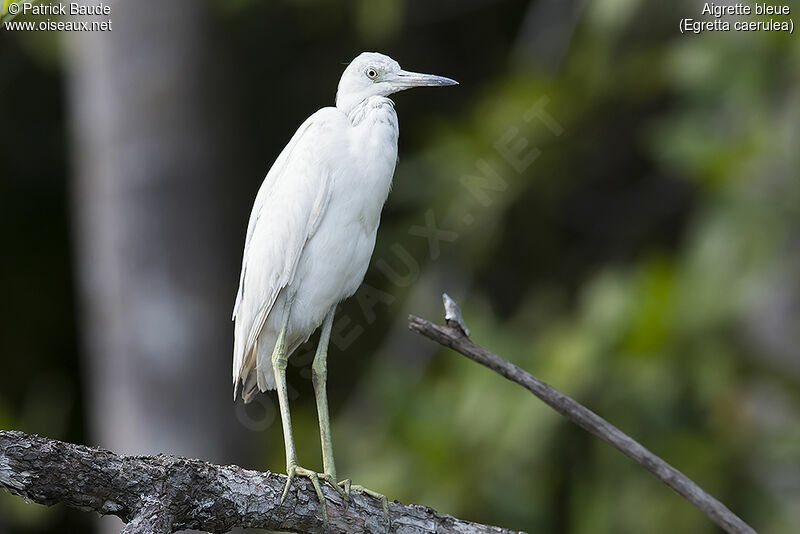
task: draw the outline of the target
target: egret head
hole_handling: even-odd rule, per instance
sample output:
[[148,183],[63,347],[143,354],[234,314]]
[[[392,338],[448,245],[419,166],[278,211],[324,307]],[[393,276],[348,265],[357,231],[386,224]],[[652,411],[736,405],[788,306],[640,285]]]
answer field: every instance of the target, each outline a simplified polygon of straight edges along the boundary
[[396,92],[415,87],[456,85],[456,81],[445,77],[402,70],[397,62],[388,56],[379,53],[369,52],[364,52],[354,59],[345,70],[340,80],[337,93],[336,104],[338,108],[347,113],[364,100],[372,96],[388,96]]

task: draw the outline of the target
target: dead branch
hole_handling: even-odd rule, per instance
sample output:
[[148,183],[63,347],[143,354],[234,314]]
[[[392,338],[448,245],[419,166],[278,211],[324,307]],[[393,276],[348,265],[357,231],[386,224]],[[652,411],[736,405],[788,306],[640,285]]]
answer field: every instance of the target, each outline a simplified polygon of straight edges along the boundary
[[618,449],[707,515],[713,521],[730,534],[756,534],[754,529],[733,513],[723,504],[705,491],[685,475],[651,452],[629,436],[587,408],[500,356],[476,344],[470,339],[459,308],[447,294],[443,295],[446,315],[446,326],[440,326],[413,315],[409,316],[409,328],[485,366],[506,378],[522,386],[563,416]]
[[235,527],[256,528],[303,533],[395,533],[514,534],[514,531],[477,524],[442,515],[427,507],[394,502],[389,504],[389,523],[385,520],[381,502],[354,490],[347,506],[333,489],[324,487],[329,519],[329,530],[324,527],[319,504],[311,483],[299,476],[282,506],[279,501],[286,479],[285,475],[247,470],[237,466],[221,466],[202,461],[162,455],[134,457],[120,456],[102,449],[72,444],[15,431],[0,431],[0,487],[29,501],[47,505],[60,503],[83,510],[118,516],[127,524],[122,534],[164,534],[190,529],[211,532],[226,532]]

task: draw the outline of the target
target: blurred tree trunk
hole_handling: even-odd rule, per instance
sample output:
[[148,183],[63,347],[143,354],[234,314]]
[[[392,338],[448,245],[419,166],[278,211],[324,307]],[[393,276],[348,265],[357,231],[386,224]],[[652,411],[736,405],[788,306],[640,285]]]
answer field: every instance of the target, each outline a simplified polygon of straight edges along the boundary
[[170,453],[221,462],[232,462],[245,430],[236,421],[230,382],[231,327],[230,314],[236,283],[241,241],[228,201],[226,178],[234,174],[225,165],[225,140],[215,116],[221,100],[215,98],[214,83],[219,71],[209,33],[211,28],[209,2],[140,0],[112,3],[111,32],[85,32],[68,35],[69,94],[74,144],[73,203],[77,265],[82,302],[82,334],[85,350],[86,385],[91,441],[124,454]]

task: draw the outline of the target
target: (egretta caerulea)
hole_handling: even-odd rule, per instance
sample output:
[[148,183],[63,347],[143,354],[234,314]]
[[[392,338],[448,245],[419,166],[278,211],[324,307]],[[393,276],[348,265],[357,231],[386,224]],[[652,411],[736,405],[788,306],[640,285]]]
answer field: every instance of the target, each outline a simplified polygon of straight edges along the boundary
[[[390,94],[414,87],[454,85],[458,82],[445,77],[404,71],[395,60],[379,53],[362,53],[346,67],[339,83],[335,107],[321,108],[302,124],[272,166],[257,194],[248,224],[239,287],[234,307],[235,335],[233,362],[234,400],[241,384],[243,401],[248,402],[258,391],[277,390],[282,420],[288,478],[282,497],[283,501],[296,474],[310,478],[320,500],[325,520],[327,515],[319,479],[325,480],[347,499],[350,483],[338,481],[333,457],[326,388],[328,346],[337,303],[351,296],[362,282],[373,251],[382,208],[388,196],[397,159],[398,120]],[[322,331],[311,371],[318,411],[323,459],[323,474],[298,466],[292,431],[285,374],[288,358],[322,324]],[[368,492],[383,499],[386,510],[385,496]]]

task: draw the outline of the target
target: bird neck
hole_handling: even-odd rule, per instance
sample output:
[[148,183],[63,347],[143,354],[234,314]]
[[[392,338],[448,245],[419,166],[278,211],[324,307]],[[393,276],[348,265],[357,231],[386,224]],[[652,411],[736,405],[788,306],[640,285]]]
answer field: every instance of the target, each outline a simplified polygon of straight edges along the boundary
[[388,113],[395,117],[392,122],[396,122],[396,115],[394,109],[394,102],[389,98],[382,96],[370,96],[357,102],[346,110],[343,106],[339,106],[339,102],[337,100],[337,108],[345,113],[353,126],[360,124],[363,120],[371,115],[375,111],[379,111],[381,115]]
[[352,110],[368,98],[365,95],[348,91],[344,91],[340,88],[336,96],[336,107],[345,114],[349,115]]

